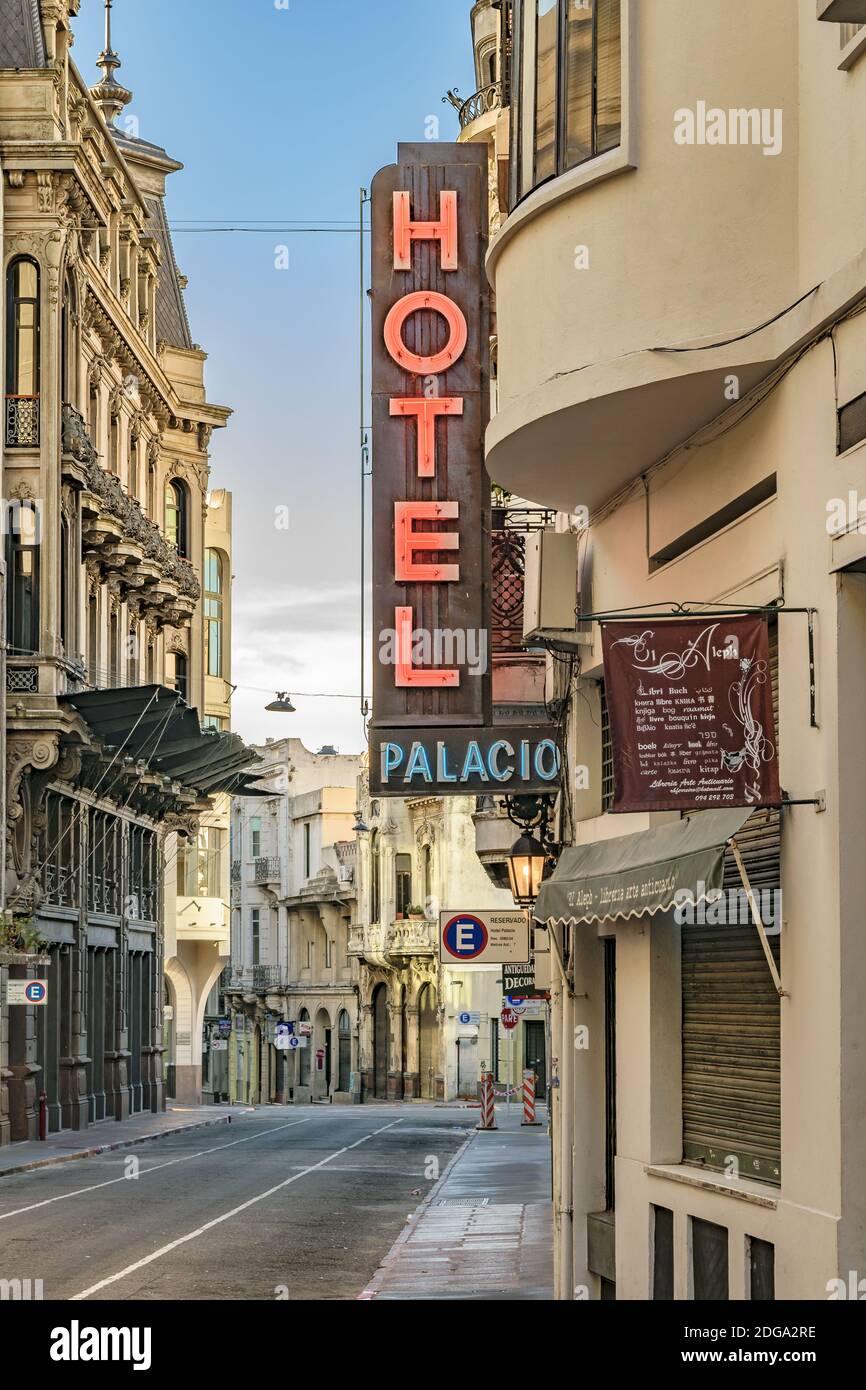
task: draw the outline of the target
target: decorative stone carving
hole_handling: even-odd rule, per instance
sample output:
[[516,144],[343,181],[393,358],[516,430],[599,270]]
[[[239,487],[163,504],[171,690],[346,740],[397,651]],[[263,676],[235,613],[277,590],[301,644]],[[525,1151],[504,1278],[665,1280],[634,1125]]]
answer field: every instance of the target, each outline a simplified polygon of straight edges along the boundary
[[38,171],[36,176],[37,182],[37,199],[39,211],[43,213],[53,212],[55,205],[54,175],[49,171]]
[[90,439],[83,417],[71,406],[64,403],[62,410],[62,426],[61,445],[63,454],[70,454],[79,461],[84,462],[96,461],[97,456],[95,447]]

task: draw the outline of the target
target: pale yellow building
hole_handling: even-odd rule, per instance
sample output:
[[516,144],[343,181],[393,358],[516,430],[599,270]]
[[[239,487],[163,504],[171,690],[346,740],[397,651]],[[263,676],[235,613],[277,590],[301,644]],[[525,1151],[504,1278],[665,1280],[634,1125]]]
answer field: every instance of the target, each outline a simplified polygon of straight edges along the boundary
[[[567,974],[554,992],[556,1277],[558,1298],[828,1298],[866,1266],[866,1116],[859,1036],[866,977],[862,842],[866,719],[861,672],[866,619],[866,544],[860,504],[866,493],[866,262],[863,246],[866,7],[860,0],[703,0],[598,0],[585,6],[529,0],[501,7],[503,105],[467,114],[462,137],[488,139],[501,221],[487,260],[496,306],[497,409],[487,434],[487,467],[494,482],[573,519],[542,541],[529,577],[532,640],[559,647],[548,690],[570,700],[566,771],[570,794],[556,813],[561,841],[579,845],[644,834],[677,814],[609,815],[613,775],[598,624],[575,613],[670,612],[677,603],[770,609],[781,784],[792,805],[752,817],[744,861],[757,882],[781,889],[780,997],[752,926],[715,934],[664,918],[554,923]],[[808,616],[772,609],[813,609],[814,675],[809,668]]]

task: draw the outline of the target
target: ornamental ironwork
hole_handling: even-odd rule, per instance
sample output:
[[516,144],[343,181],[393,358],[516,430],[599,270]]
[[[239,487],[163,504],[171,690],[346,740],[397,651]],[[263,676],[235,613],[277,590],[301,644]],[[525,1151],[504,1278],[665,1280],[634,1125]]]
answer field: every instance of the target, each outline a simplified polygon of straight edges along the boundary
[[485,86],[478,90],[463,103],[459,110],[459,122],[462,129],[480,117],[500,107],[501,103],[501,84],[497,82]]
[[6,395],[6,404],[5,443],[7,448],[21,448],[38,447],[40,432],[40,401],[38,396]]

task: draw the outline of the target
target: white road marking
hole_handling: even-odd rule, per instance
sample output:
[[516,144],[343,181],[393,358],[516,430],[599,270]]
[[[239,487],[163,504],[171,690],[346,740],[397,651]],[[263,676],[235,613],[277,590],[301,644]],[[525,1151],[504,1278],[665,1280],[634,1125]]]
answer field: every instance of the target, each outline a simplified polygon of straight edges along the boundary
[[71,1297],[70,1301],[81,1301],[152,1263],[178,1248],[278,1192],[308,1174],[325,1166],[334,1159],[403,1122],[399,1119],[368,1134],[351,1144],[339,1149],[324,1159],[306,1168],[273,1187],[157,1250],[114,1275],[107,1277],[84,1291]]
[[[273,1134],[285,1129],[310,1122],[313,1116],[298,1120],[247,1136],[188,1155],[181,1156],[172,1160],[141,1169],[135,1181],[154,1172],[250,1141],[257,1138]],[[132,1181],[128,1177],[122,1176],[117,1178],[42,1200],[12,1211],[0,1214],[0,1221],[24,1214],[59,1201],[86,1194],[117,1183]]]

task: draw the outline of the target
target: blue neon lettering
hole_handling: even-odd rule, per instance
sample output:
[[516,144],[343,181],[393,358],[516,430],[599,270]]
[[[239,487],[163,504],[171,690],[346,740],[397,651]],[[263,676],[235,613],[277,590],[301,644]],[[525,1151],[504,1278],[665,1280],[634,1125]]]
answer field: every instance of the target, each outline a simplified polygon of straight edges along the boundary
[[474,773],[484,781],[489,781],[489,777],[480,748],[477,741],[473,739],[469,743],[461,774],[460,780],[464,782],[468,780],[469,776]]
[[514,747],[504,739],[495,742],[491,747],[488,754],[488,763],[491,776],[497,781],[502,782],[510,780],[514,771],[513,764],[504,769],[499,767],[499,755],[501,751],[507,752],[508,756],[514,758]]

